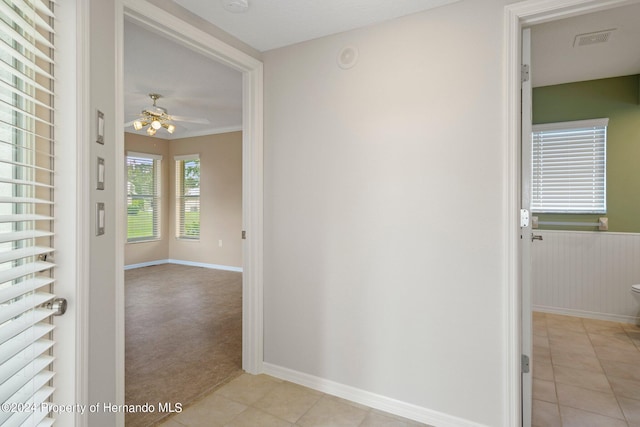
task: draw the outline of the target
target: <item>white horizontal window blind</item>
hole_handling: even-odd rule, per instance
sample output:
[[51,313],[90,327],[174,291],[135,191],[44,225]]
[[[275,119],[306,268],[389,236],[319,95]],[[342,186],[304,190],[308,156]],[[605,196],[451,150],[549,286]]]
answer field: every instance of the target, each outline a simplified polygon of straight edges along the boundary
[[133,242],[155,240],[160,239],[160,177],[162,156],[151,154],[128,152],[126,157],[127,165],[127,242]]
[[50,426],[54,421],[40,404],[49,399],[53,391],[51,381],[54,375],[52,368],[53,326],[50,321],[52,310],[44,308],[44,304],[53,299],[54,266],[51,262],[53,249],[53,181],[54,177],[53,108],[53,12],[50,8],[53,2],[42,0],[0,0],[0,401],[6,405],[0,413],[0,426]]
[[606,213],[606,140],[608,119],[588,120],[538,125],[533,126],[532,143],[532,166],[531,211],[542,213]]
[[197,240],[200,236],[200,162],[199,155],[195,155],[175,156],[176,178],[176,237],[180,239],[188,239]]

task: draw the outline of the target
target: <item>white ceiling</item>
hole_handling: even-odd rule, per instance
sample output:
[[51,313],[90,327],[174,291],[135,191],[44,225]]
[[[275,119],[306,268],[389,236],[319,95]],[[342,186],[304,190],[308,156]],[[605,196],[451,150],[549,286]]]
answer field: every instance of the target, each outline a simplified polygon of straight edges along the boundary
[[455,2],[460,0],[248,0],[249,8],[245,13],[235,13],[227,11],[223,6],[223,0],[173,0],[178,4],[195,14],[210,22],[251,46],[260,51],[265,51],[377,23]]
[[[169,114],[209,119],[210,125],[179,122],[176,132],[171,136],[162,128],[155,136],[166,139],[172,139],[238,130],[242,127],[242,77],[240,73],[127,21],[125,25],[124,94],[126,123],[137,118],[141,110],[151,104],[148,93],[160,93],[162,97],[157,104],[167,109]],[[538,25],[532,28],[533,85],[540,86],[634,74],[640,74],[640,3],[615,9]],[[250,0],[251,8],[246,14],[239,15],[224,11],[219,0],[174,0],[229,32],[257,49],[262,50],[364,25],[451,2],[452,0]],[[616,28],[607,43],[573,47],[575,35]],[[135,132],[132,126],[125,128],[125,132]]]
[[[640,74],[640,3],[542,24],[532,27],[532,81],[534,87],[636,74]],[[614,28],[608,42],[574,47],[576,35],[595,32]]]
[[[142,109],[153,104],[148,93],[157,93],[163,96],[156,104],[168,110],[169,115],[209,119],[210,125],[183,122],[174,122],[178,127],[172,136],[163,129],[158,130],[156,138],[171,139],[240,130],[242,125],[242,77],[241,73],[218,63],[132,23],[125,20],[124,33],[124,86],[125,122],[130,122],[138,117]],[[146,135],[144,130],[136,132],[131,125],[124,131]]]

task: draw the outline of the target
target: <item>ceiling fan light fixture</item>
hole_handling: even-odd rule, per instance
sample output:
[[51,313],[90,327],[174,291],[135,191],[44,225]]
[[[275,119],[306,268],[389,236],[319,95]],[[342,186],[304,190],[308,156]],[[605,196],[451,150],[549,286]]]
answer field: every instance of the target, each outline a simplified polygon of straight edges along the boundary
[[149,96],[153,101],[153,105],[142,110],[138,119],[128,123],[124,126],[133,126],[136,131],[140,131],[144,130],[149,136],[154,136],[160,128],[164,128],[169,134],[173,134],[176,130],[176,126],[172,122],[181,120],[185,121],[189,121],[200,124],[209,124],[208,119],[200,119],[176,116],[169,115],[166,109],[157,105],[157,100],[162,97],[160,94],[150,93]]

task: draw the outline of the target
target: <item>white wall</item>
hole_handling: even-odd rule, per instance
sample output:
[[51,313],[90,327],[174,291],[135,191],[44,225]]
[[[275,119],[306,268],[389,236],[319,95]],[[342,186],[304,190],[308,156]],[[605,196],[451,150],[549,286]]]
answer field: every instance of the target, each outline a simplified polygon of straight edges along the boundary
[[[502,156],[503,8],[507,1],[487,0],[462,2],[378,25],[264,53],[265,67],[265,361],[270,366],[281,367],[408,403],[449,416],[452,424],[455,417],[486,426],[503,426],[505,355],[503,255]],[[343,70],[336,64],[337,53],[348,44],[359,48],[359,62],[353,69]]]
[[[88,39],[89,43],[89,94],[90,110],[88,114],[91,128],[90,139],[84,142],[89,145],[90,185],[91,190],[89,211],[91,215],[90,264],[90,274],[88,286],[89,299],[88,350],[88,397],[90,403],[101,402],[116,402],[116,366],[118,357],[116,347],[116,276],[123,273],[116,270],[116,235],[115,231],[116,217],[115,207],[116,195],[116,152],[115,148],[116,132],[122,132],[120,126],[116,126],[114,93],[116,70],[114,63],[115,53],[115,0],[90,0],[88,5],[90,18]],[[111,427],[116,425],[116,415],[107,413],[94,413],[89,415],[89,425],[97,427]],[[105,235],[95,237],[95,202],[104,202],[106,214]],[[96,190],[94,179],[96,175],[96,160],[98,156],[105,159],[105,190]],[[96,110],[102,111],[105,116],[105,145],[95,143],[96,130]]]
[[532,269],[532,297],[535,310],[634,323],[640,320],[640,306],[629,290],[632,285],[640,282],[640,233],[615,233],[539,230],[534,233],[543,236],[543,240],[535,242],[532,247],[531,257]]

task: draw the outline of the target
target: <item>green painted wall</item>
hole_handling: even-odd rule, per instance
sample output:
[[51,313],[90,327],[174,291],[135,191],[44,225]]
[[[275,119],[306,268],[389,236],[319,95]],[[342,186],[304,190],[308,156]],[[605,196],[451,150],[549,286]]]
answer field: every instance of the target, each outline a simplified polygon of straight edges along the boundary
[[[609,232],[640,232],[640,75],[628,76],[534,88],[533,93],[533,124],[601,118],[609,118],[607,137],[607,216],[609,220]],[[539,214],[539,221],[566,221],[597,222],[600,215]],[[540,228],[555,229],[597,230],[597,227],[564,227],[540,226]]]

